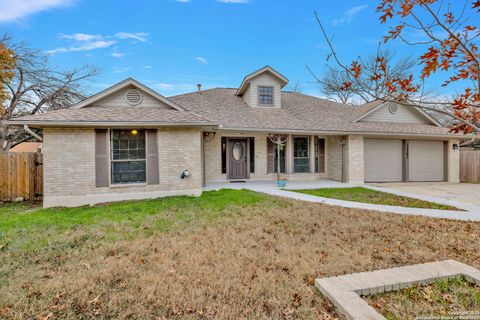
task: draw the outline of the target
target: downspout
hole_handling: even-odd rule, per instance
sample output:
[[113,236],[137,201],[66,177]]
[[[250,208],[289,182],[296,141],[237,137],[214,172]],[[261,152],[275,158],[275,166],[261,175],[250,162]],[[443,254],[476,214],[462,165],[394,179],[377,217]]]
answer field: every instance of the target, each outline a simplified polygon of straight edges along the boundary
[[41,137],[30,129],[28,125],[24,125],[24,130],[32,136],[36,138],[38,140],[42,142],[43,142],[43,141],[42,137]]

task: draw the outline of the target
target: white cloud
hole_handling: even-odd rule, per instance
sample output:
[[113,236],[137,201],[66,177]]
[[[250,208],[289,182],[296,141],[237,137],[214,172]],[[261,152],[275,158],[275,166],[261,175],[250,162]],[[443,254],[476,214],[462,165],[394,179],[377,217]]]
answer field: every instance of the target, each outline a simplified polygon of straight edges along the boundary
[[182,3],[189,3],[192,1],[190,0],[174,0],[174,1]]
[[125,56],[126,54],[126,53],[119,51],[119,47],[114,47],[111,54],[110,55],[115,58],[121,58]]
[[173,94],[177,94],[185,92],[192,92],[197,89],[196,85],[194,84],[180,83],[181,84],[163,83],[157,83],[153,85],[156,88],[161,92],[163,92],[169,95]]
[[165,83],[160,83],[156,84],[157,87],[161,89],[171,89],[175,86],[173,84]]
[[237,4],[244,4],[249,2],[249,0],[217,0],[217,2],[225,3],[230,4],[228,3]]
[[148,69],[152,69],[153,67],[149,65],[145,65],[141,68]]
[[365,5],[361,5],[353,7],[346,11],[341,18],[333,20],[332,23],[333,26],[342,26],[342,25],[350,23],[357,14],[368,7],[368,4],[363,4]]
[[111,53],[111,56],[115,58],[121,58],[125,56],[125,53],[121,52],[119,52],[115,51]]
[[71,40],[78,41],[86,41],[99,40],[103,39],[103,36],[96,34],[95,35],[91,34],[80,33],[77,33],[73,34],[60,34],[58,38]]
[[118,32],[113,36],[119,39],[133,39],[142,42],[147,42],[148,33],[140,32],[133,33],[125,32]]
[[131,70],[131,68],[127,67],[114,67],[112,70],[113,73],[123,73]]
[[92,50],[110,47],[116,43],[116,41],[112,40],[96,40],[94,41],[87,41],[79,44],[66,47],[62,47],[46,51],[47,54],[53,54],[71,52],[87,51]]
[[59,7],[64,7],[70,5],[74,0],[0,0],[0,22],[11,22],[35,14],[35,13],[52,9]]
[[[141,42],[146,42],[148,34],[143,32],[135,33],[119,32],[112,36],[106,36],[98,34],[75,33],[73,34],[61,34],[57,37],[60,39],[66,40],[71,43],[71,45],[57,48],[45,51],[48,54],[53,54],[91,50],[98,49],[107,48],[117,43],[122,40],[131,39],[137,40]],[[115,48],[111,54],[112,57],[119,58],[125,56],[125,53],[118,51],[118,48]]]
[[198,63],[206,65],[207,63],[208,65],[208,61],[205,58],[197,56],[197,57],[192,58],[198,62]]

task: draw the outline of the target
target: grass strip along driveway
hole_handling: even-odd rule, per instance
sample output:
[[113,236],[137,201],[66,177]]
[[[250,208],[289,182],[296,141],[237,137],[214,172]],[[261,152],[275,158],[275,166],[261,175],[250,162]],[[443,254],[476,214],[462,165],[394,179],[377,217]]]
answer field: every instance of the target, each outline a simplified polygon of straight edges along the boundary
[[279,198],[244,190],[222,190],[203,193],[201,197],[179,197],[109,204],[94,207],[42,209],[25,205],[13,204],[0,207],[0,319],[141,319],[272,319],[336,319],[335,308],[313,285],[316,278],[447,259],[455,259],[478,268],[480,264],[480,223],[456,221],[373,212]]
[[405,207],[445,210],[461,210],[455,207],[426,201],[408,197],[400,196],[393,194],[369,189],[361,187],[351,187],[347,188],[330,188],[314,189],[292,190],[287,190],[289,191],[302,193],[322,197],[335,199],[349,201],[373,204],[385,205]]

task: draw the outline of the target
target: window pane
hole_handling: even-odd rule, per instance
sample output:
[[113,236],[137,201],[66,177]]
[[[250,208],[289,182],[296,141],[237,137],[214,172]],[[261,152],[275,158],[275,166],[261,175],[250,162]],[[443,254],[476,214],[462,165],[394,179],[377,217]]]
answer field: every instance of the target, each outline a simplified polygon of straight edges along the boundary
[[273,87],[265,86],[259,86],[258,91],[259,99],[259,104],[263,104],[272,105],[273,103]]
[[146,182],[146,161],[124,161],[120,162],[112,162],[112,183],[142,183]]
[[255,139],[256,138],[253,137],[249,138],[250,158],[250,173],[254,173],[255,171]]
[[111,163],[112,183],[133,183],[146,182],[145,131],[143,130],[137,130],[136,135],[131,130],[111,130],[111,159],[116,161]]
[[227,173],[226,172],[226,139],[227,138],[223,137],[221,139],[221,163],[222,169],[221,167],[222,173],[223,174]]
[[310,162],[309,157],[309,137],[296,137],[293,139],[294,145],[293,155],[294,161],[294,172],[300,172],[298,173],[306,172],[310,172],[310,168],[309,166]]

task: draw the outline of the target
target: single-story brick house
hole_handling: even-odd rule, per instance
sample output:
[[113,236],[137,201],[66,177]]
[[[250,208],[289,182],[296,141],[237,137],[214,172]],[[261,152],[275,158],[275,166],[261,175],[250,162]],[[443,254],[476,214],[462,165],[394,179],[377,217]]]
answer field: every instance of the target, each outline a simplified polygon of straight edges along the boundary
[[280,168],[283,177],[292,180],[334,179],[351,183],[405,181],[459,181],[459,143],[464,136],[452,133],[424,111],[404,106],[376,102],[358,106],[349,106],[303,94],[281,91],[289,80],[272,68],[267,66],[246,76],[238,88],[218,88],[184,94],[167,98],[133,79],[129,78],[84,100],[71,108],[18,118],[7,122],[13,125],[26,125],[43,129],[44,177],[44,206],[72,206],[121,200],[150,198],[174,195],[199,195],[205,183],[234,180],[274,180],[278,165],[276,147],[267,136],[271,134],[281,134],[287,137],[285,148],[281,150]]

